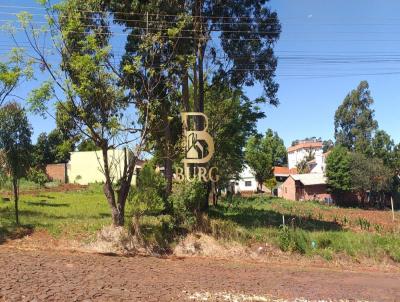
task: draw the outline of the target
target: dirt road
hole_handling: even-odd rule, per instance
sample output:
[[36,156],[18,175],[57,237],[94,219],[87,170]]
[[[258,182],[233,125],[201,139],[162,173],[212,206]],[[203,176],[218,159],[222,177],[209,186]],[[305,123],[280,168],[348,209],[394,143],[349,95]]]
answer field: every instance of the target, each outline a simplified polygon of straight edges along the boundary
[[0,301],[152,301],[195,301],[209,297],[207,301],[249,301],[251,295],[258,295],[250,301],[277,301],[274,299],[268,300],[268,296],[291,300],[302,297],[308,300],[328,300],[339,301],[340,299],[354,301],[400,301],[400,273],[335,271],[330,269],[307,268],[295,266],[286,267],[261,263],[252,263],[210,259],[192,258],[179,259],[175,258],[162,259],[153,257],[121,257],[72,252],[54,251],[35,251],[17,250],[0,245]]

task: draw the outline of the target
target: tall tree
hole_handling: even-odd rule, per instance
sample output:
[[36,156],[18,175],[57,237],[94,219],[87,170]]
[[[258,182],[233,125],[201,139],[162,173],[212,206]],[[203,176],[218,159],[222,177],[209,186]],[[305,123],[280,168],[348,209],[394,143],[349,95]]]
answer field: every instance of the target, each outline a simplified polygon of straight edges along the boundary
[[388,133],[387,133],[383,130],[378,130],[372,140],[372,151],[370,155],[377,158],[381,159],[386,166],[395,168],[393,167],[395,166],[394,159],[394,150],[395,146],[394,142],[391,138]]
[[[373,202],[382,207],[385,199],[384,196],[385,192],[390,192],[393,175],[388,167],[384,163],[382,159],[376,158],[368,158],[366,155],[358,153],[352,153],[350,157],[350,165],[351,187],[352,191],[356,192],[361,196],[361,200],[364,206],[367,201],[371,204]],[[368,193],[369,191],[369,200],[367,200]]]
[[350,161],[351,159],[348,150],[344,147],[340,146],[336,146],[331,152],[328,156],[326,160],[326,173],[327,181],[328,185],[335,194],[350,191],[351,187]]
[[[166,177],[172,179],[172,174],[168,172],[172,163],[170,159],[175,149],[173,148],[177,134],[171,131],[173,118],[180,110],[204,112],[207,102],[215,101],[206,97],[207,85],[211,83],[223,83],[234,89],[261,83],[264,89],[261,97],[256,101],[277,104],[278,100],[276,94],[278,86],[274,79],[277,60],[273,52],[274,43],[279,39],[281,27],[276,13],[270,10],[266,0],[259,1],[253,0],[244,2],[236,0],[220,2],[205,0],[173,1],[154,0],[148,1],[123,1],[109,0],[110,8],[115,17],[115,21],[125,27],[129,34],[126,47],[126,58],[132,60],[139,55],[143,49],[143,37],[152,37],[153,43],[147,42],[145,49],[151,49],[155,44],[160,49],[160,39],[177,41],[174,43],[163,43],[163,55],[150,63],[160,68],[167,79],[175,79],[173,87],[181,89],[181,93],[165,98],[159,103],[158,120],[165,132],[156,131],[157,141],[164,141],[160,149],[165,159]],[[198,130],[203,129],[203,119],[198,119],[195,124]],[[174,67],[164,70],[173,62]]]
[[25,60],[24,55],[23,48],[16,47],[12,49],[5,62],[0,62],[0,106],[10,97],[19,97],[13,94],[14,91],[23,81],[31,79],[33,77],[33,73],[32,64],[31,60]]
[[374,132],[378,128],[378,124],[374,117],[374,110],[370,108],[374,101],[371,95],[367,81],[362,81],[355,90],[352,90],[345,98],[342,104],[338,108],[335,114],[335,135],[336,143],[345,147],[352,151],[356,151],[362,153],[368,153],[371,149],[371,142]]
[[325,153],[331,151],[334,147],[334,142],[330,139],[328,140],[324,140],[323,143],[323,152]]
[[[138,99],[134,93],[137,89],[136,82],[128,86],[121,82],[119,74],[111,63],[114,56],[110,42],[112,35],[109,25],[111,21],[109,15],[105,13],[103,4],[96,0],[83,1],[73,0],[65,0],[51,7],[45,0],[49,22],[49,28],[45,29],[45,33],[51,32],[55,48],[59,53],[62,59],[60,67],[49,61],[49,57],[40,45],[41,38],[40,31],[36,30],[32,22],[32,16],[25,13],[19,14],[21,25],[38,62],[44,71],[49,75],[50,79],[32,93],[29,100],[34,110],[41,112],[47,111],[48,101],[55,100],[59,115],[63,125],[68,125],[85,138],[92,140],[101,151],[101,168],[105,178],[103,189],[112,213],[113,225],[120,226],[124,224],[125,216],[125,205],[130,188],[136,161],[144,147],[147,134],[147,124],[148,114],[137,114],[136,109],[140,107],[139,112],[146,113],[153,99]],[[119,171],[113,171],[109,156],[109,151],[120,147],[125,149],[124,155],[121,161],[124,167]],[[136,117],[141,118],[141,123],[137,123]],[[56,93],[62,91],[61,95]]]
[[273,176],[273,167],[285,165],[287,162],[287,152],[283,141],[276,132],[274,132],[270,129],[268,129],[264,137],[258,135],[250,137],[246,145],[245,152],[245,156],[246,162],[255,173],[255,177],[259,185],[259,189],[261,189],[264,182]]
[[67,163],[70,157],[70,152],[74,150],[70,140],[64,140],[62,133],[58,129],[54,129],[48,134],[44,133],[39,134],[37,139],[37,143],[33,147],[33,164],[39,168],[44,169],[47,164],[58,163]]
[[16,223],[19,224],[19,212],[18,208],[19,194],[19,179],[25,175],[29,167],[30,162],[31,142],[31,136],[32,132],[26,115],[24,109],[20,107],[16,102],[10,102],[0,109],[0,148],[2,152],[7,172],[11,177],[12,181],[15,206]]
[[256,103],[247,98],[240,89],[231,89],[226,85],[216,83],[206,87],[206,98],[214,101],[205,103],[205,112],[209,118],[209,127],[208,131],[214,140],[215,148],[215,152],[213,158],[211,159],[210,166],[217,167],[219,172],[220,178],[217,186],[225,188],[229,180],[237,178],[242,170],[245,163],[244,153],[244,149],[247,139],[256,132],[256,122],[265,116],[260,110]]

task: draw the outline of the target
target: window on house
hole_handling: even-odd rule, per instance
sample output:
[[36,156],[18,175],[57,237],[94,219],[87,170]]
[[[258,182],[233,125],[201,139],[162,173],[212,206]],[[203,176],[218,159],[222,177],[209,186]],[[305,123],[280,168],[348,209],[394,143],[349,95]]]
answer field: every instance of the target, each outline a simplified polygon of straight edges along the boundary
[[252,186],[252,182],[250,181],[245,181],[245,186],[247,187],[251,187]]
[[287,193],[287,187],[285,187],[285,193]]

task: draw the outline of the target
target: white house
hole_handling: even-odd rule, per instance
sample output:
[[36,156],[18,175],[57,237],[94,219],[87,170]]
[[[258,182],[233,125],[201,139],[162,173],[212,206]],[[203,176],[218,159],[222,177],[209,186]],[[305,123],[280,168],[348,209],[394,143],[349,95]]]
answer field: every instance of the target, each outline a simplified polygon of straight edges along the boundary
[[314,160],[310,161],[311,169],[311,173],[323,173],[325,169],[325,156],[323,152],[323,143],[320,141],[313,141],[315,140],[310,141],[304,140],[306,141],[300,141],[295,145],[288,148],[288,165],[289,169],[293,169],[303,160],[311,153],[314,155]]
[[258,183],[257,182],[254,175],[254,172],[246,165],[240,175],[238,180],[232,180],[234,192],[235,194],[239,193],[250,192],[257,192]]

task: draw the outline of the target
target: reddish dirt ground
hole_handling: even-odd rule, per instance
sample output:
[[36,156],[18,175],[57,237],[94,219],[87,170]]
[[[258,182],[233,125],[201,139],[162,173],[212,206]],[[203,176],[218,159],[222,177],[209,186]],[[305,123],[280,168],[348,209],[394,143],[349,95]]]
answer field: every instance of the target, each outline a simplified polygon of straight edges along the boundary
[[[282,265],[239,261],[219,260],[207,258],[189,258],[123,257],[65,251],[23,250],[3,245],[0,249],[0,301],[187,301],[192,294],[205,292],[214,293],[224,292],[266,296],[292,300],[301,297],[311,300],[329,300],[338,301],[343,298],[352,301],[400,301],[400,272],[393,273],[378,271],[349,271],[290,265]],[[216,299],[211,301],[228,301],[221,299]]]

